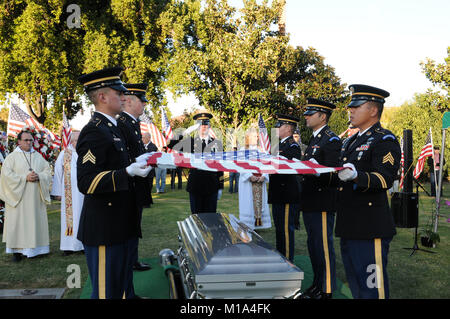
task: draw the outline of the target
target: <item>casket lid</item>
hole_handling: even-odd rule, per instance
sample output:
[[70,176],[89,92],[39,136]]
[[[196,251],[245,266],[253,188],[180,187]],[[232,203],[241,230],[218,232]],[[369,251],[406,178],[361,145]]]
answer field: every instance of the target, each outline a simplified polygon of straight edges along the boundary
[[188,254],[188,258],[197,280],[201,277],[205,280],[212,280],[213,276],[227,276],[230,280],[230,275],[234,275],[237,281],[242,274],[247,278],[251,277],[260,278],[265,275],[275,280],[290,279],[303,279],[303,272],[274,249],[257,234],[240,221],[235,216],[221,213],[204,213],[190,216],[183,221],[177,222],[184,247]]

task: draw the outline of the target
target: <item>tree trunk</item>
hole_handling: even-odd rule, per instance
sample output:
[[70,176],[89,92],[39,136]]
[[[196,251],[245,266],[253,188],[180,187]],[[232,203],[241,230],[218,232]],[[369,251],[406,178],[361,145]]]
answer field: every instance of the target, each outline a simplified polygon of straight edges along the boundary
[[[46,105],[47,101],[46,97],[39,96],[35,98],[35,102],[33,106],[32,101],[30,94],[31,95],[30,93],[26,93],[24,97],[24,101],[27,109],[27,113],[34,119],[40,123],[43,124],[45,120],[45,112],[44,112]],[[35,112],[34,108],[37,108],[37,111]]]

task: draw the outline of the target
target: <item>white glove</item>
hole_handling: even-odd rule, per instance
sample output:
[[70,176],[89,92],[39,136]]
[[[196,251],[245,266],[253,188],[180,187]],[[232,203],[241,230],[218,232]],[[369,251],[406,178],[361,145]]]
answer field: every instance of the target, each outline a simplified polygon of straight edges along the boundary
[[221,200],[220,199],[222,195],[222,189],[219,189],[218,191],[218,195],[217,200]]
[[184,136],[188,135],[199,128],[200,126],[200,124],[198,123],[196,123],[185,130],[182,135]]
[[147,163],[148,158],[152,155],[149,153],[145,153],[141,155],[136,158],[135,161],[138,163],[144,162]]
[[138,163],[138,162],[133,163],[126,168],[126,170],[127,174],[133,177],[135,176],[146,177],[152,169],[154,167],[150,166],[147,167],[147,164],[141,161],[141,162]]
[[[315,164],[319,165],[319,164],[314,158],[310,158],[312,159],[307,160]],[[313,175],[317,177],[320,176],[320,173],[316,173],[316,174]]]
[[354,180],[357,176],[358,175],[355,167],[352,163],[347,163],[342,166],[347,168],[346,169],[340,170],[338,173],[338,175],[339,179],[345,182],[347,181]]

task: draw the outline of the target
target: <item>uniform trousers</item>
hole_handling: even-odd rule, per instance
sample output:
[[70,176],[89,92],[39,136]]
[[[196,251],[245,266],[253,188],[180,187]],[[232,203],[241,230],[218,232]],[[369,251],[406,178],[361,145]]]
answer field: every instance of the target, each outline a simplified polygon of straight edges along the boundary
[[132,280],[133,272],[132,266],[133,266],[132,254],[130,252],[131,247],[135,244],[136,239],[131,239],[120,244],[110,245],[90,246],[84,245],[86,259],[92,286],[92,290],[91,299],[120,299],[127,298],[126,293],[127,289],[130,285],[130,280]]
[[307,245],[314,275],[313,286],[318,287],[323,293],[332,293],[336,288],[336,267],[333,234],[335,216],[335,212],[303,212],[303,219],[307,235]]
[[387,271],[387,267],[389,247],[392,237],[390,238],[379,238],[368,240],[354,240],[341,238],[341,253],[348,283],[354,299],[389,299],[389,285]]
[[190,204],[191,212],[192,214],[203,213],[216,213],[217,207],[218,192],[217,191],[211,194],[195,194],[190,192]]
[[294,256],[294,240],[295,222],[295,218],[300,208],[300,205],[296,203],[286,204],[280,204],[272,203],[272,213],[275,227],[276,237],[276,247],[279,252],[286,257],[289,261],[293,262]]

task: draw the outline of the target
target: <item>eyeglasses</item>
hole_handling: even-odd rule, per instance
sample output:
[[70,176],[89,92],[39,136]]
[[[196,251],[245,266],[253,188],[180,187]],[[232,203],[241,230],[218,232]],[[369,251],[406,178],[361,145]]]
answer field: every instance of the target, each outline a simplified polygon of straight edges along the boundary
[[24,139],[22,141],[27,142],[31,142],[34,140],[32,139]]

